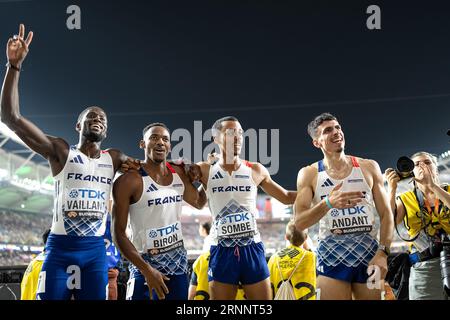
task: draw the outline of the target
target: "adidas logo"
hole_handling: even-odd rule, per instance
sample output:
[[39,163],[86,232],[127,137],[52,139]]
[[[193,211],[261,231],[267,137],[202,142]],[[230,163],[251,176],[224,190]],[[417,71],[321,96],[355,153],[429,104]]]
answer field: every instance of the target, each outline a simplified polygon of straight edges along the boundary
[[154,184],[151,184],[147,190],[146,192],[151,192],[159,190],[154,185]]
[[219,170],[212,178],[212,180],[221,179],[223,179],[223,177],[221,173],[220,172]]
[[334,186],[333,182],[328,178],[327,178],[323,184],[322,183],[321,187],[325,187]]
[[75,157],[71,160],[70,159],[70,163],[75,163],[84,164],[84,163],[80,155],[79,155]]

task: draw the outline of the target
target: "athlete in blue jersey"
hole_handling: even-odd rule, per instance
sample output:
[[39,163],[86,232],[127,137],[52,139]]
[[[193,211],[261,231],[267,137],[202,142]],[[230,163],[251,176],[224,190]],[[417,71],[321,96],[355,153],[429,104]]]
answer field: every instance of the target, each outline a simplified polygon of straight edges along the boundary
[[112,182],[115,172],[126,162],[131,166],[131,162],[120,150],[112,149],[102,151],[100,147],[107,134],[107,118],[105,113],[100,107],[87,107],[79,116],[75,127],[79,135],[78,145],[70,146],[64,139],[47,135],[40,130],[37,126],[21,115],[19,105],[19,90],[18,86],[21,66],[28,53],[33,36],[31,31],[25,40],[25,25],[20,25],[19,34],[8,40],[7,47],[8,66],[1,94],[1,121],[17,134],[28,147],[48,160],[55,183],[55,199],[53,223],[46,247],[47,254],[39,278],[37,293],[37,299],[66,300],[72,296],[76,299],[106,299],[107,278],[105,245],[103,239],[107,214],[107,206],[112,186]]
[[[115,242],[124,257],[130,261],[130,277],[127,288],[127,299],[137,300],[148,299],[187,300],[189,283],[187,254],[184,246],[182,229],[180,221],[183,201],[197,208],[202,208],[206,202],[206,195],[202,188],[198,191],[191,181],[196,179],[185,172],[184,168],[180,166],[171,166],[166,160],[167,155],[170,151],[170,132],[163,123],[155,123],[147,126],[143,131],[143,139],[140,143],[141,148],[145,150],[145,160],[140,171],[129,171],[115,181],[113,191],[114,200],[113,211],[113,233]],[[129,220],[133,238],[130,242],[125,232]]]
[[121,267],[121,256],[119,251],[115,245],[112,239],[111,228],[111,216],[112,215],[108,214],[107,218],[105,234],[104,235],[104,239],[106,250],[106,260],[108,272],[108,300],[117,300],[118,294],[117,282]]

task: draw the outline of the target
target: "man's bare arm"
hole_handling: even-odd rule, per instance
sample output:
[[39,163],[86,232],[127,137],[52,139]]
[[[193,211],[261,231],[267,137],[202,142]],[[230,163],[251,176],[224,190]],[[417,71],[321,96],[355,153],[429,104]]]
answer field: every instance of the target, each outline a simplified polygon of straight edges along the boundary
[[[300,169],[297,180],[297,198],[294,206],[295,216],[295,224],[297,229],[303,230],[315,224],[326,215],[330,209],[324,198],[314,206],[311,207],[314,194],[312,183],[316,177],[317,169],[312,166],[311,166]],[[332,208],[343,209],[353,207],[362,201],[363,196],[362,192],[341,192],[342,183],[340,183],[332,190],[328,196],[329,203],[331,204]]]
[[150,297],[152,297],[152,288],[162,300],[169,291],[164,281],[169,279],[147,263],[141,256],[127,236],[126,233],[130,203],[134,200],[133,196],[142,181],[140,175],[135,171],[124,174],[116,180],[113,186],[113,193],[114,203],[112,211],[112,232],[114,242],[124,257],[139,269],[145,278],[150,291]]
[[[49,160],[63,162],[67,155],[68,149],[68,145],[64,143],[60,139],[48,136],[40,129],[30,121],[23,117],[20,112],[19,101],[19,91],[18,87],[20,72],[10,67],[9,67],[5,77],[2,89],[0,101],[1,107],[1,121],[20,137],[24,143],[31,149]],[[26,40],[23,39],[25,31],[23,25],[20,25],[18,40],[9,39],[7,46],[7,57],[10,64],[16,67],[20,68],[26,56],[33,37],[32,33],[29,34]],[[63,157],[61,157],[61,151],[63,151]]]
[[304,230],[315,224],[324,216],[325,216],[329,209],[325,202],[326,201],[321,201],[313,207],[311,207],[314,194],[311,183],[315,177],[315,171],[313,167],[304,167],[299,171],[297,179],[297,195],[294,207],[294,216],[296,229]]
[[174,166],[174,168],[177,172],[182,180],[184,184],[185,190],[184,188],[183,200],[192,206],[198,209],[202,209],[205,205],[207,201],[206,193],[205,192],[203,186],[200,186],[198,190],[192,183],[182,167]]
[[126,231],[128,221],[129,207],[132,200],[132,195],[135,189],[135,180],[140,177],[134,177],[132,172],[121,176],[114,182],[113,189],[113,196],[114,202],[112,210],[112,233],[114,242],[124,257],[128,259],[132,263],[141,270],[147,267],[147,263],[143,260],[141,256],[127,236]]
[[273,197],[284,204],[289,205],[294,204],[297,196],[297,191],[293,191],[287,190],[274,181],[271,177],[268,171],[264,166],[259,163],[255,163],[251,166],[257,176],[257,182],[264,192]]

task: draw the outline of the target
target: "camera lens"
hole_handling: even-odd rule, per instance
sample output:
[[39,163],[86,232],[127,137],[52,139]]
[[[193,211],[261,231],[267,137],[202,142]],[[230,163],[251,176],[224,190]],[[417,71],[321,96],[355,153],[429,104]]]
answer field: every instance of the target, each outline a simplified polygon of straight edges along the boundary
[[399,158],[397,162],[397,168],[398,172],[402,177],[406,177],[411,175],[411,173],[414,169],[414,162],[409,158],[405,156],[403,156]]
[[440,265],[442,280],[443,285],[445,292],[447,296],[450,296],[450,247],[445,247],[444,245],[444,247],[440,254]]

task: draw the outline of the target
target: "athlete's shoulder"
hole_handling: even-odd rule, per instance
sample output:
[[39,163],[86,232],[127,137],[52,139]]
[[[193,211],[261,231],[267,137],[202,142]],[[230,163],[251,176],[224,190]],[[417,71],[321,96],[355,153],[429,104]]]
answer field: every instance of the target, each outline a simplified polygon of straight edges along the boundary
[[241,164],[247,167],[252,169],[253,171],[258,172],[263,172],[267,171],[267,168],[265,166],[258,162],[251,162],[247,160],[243,160]]
[[131,170],[119,175],[114,182],[114,185],[117,186],[127,185],[132,186],[141,181],[142,177],[140,173],[138,171],[134,170]]
[[317,163],[314,163],[307,166],[300,168],[299,172],[298,173],[298,180],[306,180],[310,181],[317,176],[318,171],[318,167]]
[[53,148],[53,149],[57,156],[54,156],[54,158],[58,158],[62,156],[68,157],[67,156],[70,150],[70,146],[68,142],[64,139],[60,137],[50,136],[52,135],[47,135],[47,138],[51,141]]
[[362,169],[367,170],[374,172],[377,172],[381,170],[379,165],[378,162],[372,159],[369,159],[358,157],[353,156],[357,163]]
[[53,144],[58,144],[67,148],[68,150],[70,147],[70,146],[68,142],[64,139],[60,137],[50,136],[52,135],[47,135],[47,136]]
[[195,163],[203,170],[205,169],[209,170],[212,165],[212,164],[209,163],[205,161],[201,161],[203,162],[199,162]]
[[120,150],[115,148],[107,148],[109,149],[102,150],[102,153],[108,153],[113,158],[118,158],[120,159],[124,157],[124,153]]

